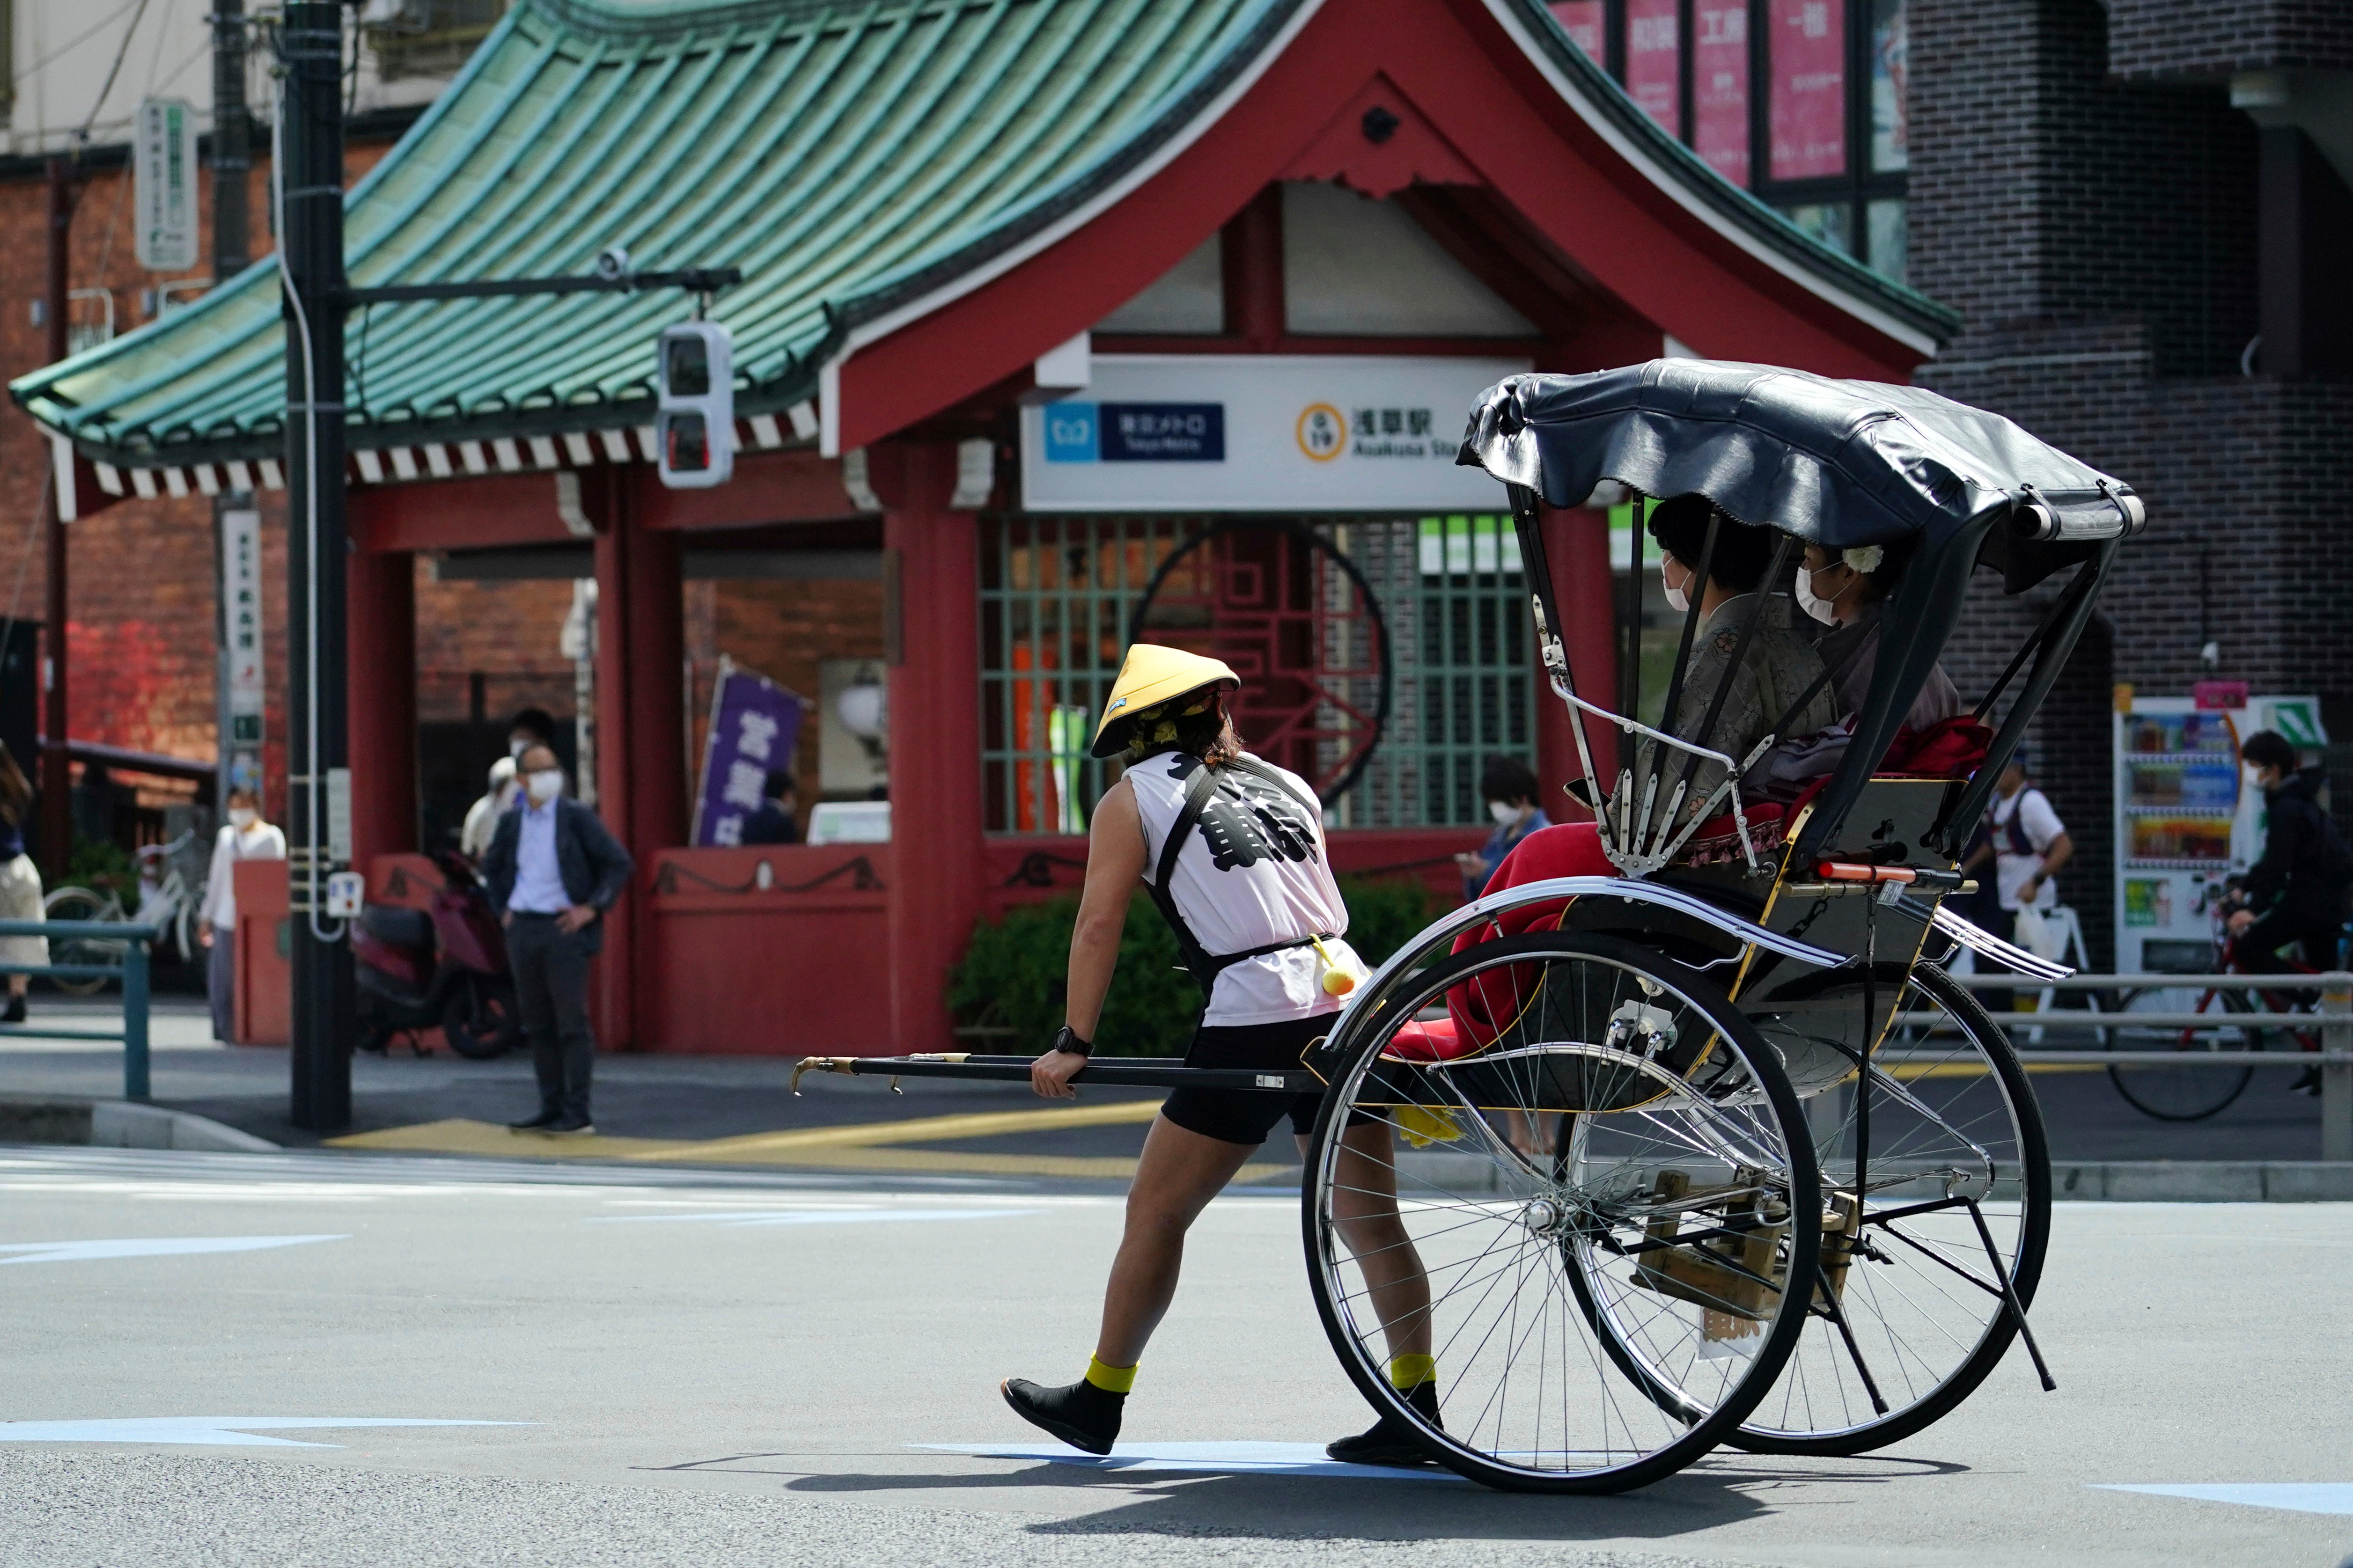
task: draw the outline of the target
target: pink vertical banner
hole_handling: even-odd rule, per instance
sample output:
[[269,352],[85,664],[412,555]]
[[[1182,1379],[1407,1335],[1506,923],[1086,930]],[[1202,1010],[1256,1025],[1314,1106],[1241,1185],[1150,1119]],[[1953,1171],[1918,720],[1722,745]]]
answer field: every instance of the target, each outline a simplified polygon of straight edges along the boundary
[[1696,0],[1694,9],[1694,148],[1700,157],[1733,184],[1746,188],[1750,183],[1748,9],[1745,0]]
[[1604,0],[1556,0],[1548,8],[1571,39],[1588,58],[1599,64],[1605,61],[1605,28]]
[[1680,136],[1680,45],[1677,0],[1626,0],[1626,61],[1625,89],[1636,103],[1671,134]]
[[1768,14],[1771,94],[1769,105],[1771,176],[1778,181],[1841,174],[1847,167],[1845,98],[1845,0],[1769,0]]

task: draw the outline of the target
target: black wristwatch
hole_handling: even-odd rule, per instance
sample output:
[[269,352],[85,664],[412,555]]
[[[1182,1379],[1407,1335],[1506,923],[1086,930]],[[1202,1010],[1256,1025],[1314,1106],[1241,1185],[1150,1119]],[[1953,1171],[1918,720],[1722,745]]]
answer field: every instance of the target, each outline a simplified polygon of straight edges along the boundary
[[1090,1057],[1092,1049],[1092,1044],[1080,1037],[1066,1024],[1056,1035],[1052,1049],[1059,1051],[1066,1051],[1084,1057]]

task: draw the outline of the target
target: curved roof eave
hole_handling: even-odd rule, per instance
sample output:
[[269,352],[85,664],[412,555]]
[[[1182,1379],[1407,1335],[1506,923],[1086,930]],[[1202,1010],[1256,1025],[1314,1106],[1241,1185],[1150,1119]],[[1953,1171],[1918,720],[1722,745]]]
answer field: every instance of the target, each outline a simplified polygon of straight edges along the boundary
[[[745,416],[783,412],[818,395],[827,450],[835,444],[832,373],[859,348],[986,285],[1105,211],[1186,150],[1258,79],[1321,7],[1324,0],[1242,0],[1201,37],[1181,76],[1164,78],[1138,121],[1101,139],[1071,171],[996,213],[974,212],[975,223],[867,278],[849,276],[801,300],[817,330],[787,345],[768,379],[739,383],[738,407]],[[1956,314],[1809,237],[1715,172],[1653,122],[1576,47],[1536,0],[1482,0],[1497,23],[1567,104],[1629,165],[1730,244],[1846,315],[1927,357],[1958,327]],[[106,345],[11,382],[9,394],[48,431],[69,437],[85,458],[122,467],[180,466],[274,456],[282,439],[269,414],[234,422],[217,406],[174,425],[79,420],[57,384],[186,332],[272,283],[273,262],[267,258],[191,307]],[[454,111],[530,15],[584,37],[691,43],[716,27],[825,19],[843,14],[840,0],[662,0],[635,6],[608,0],[528,0],[514,6],[429,111],[350,194],[355,209]],[[354,419],[348,437],[353,449],[564,434],[648,423],[651,407],[641,385],[573,388],[568,400],[526,407],[513,386],[459,414],[452,399],[411,398],[381,419]],[[887,2],[867,5],[854,26],[927,7]],[[283,374],[265,367],[240,384],[248,414],[260,380]],[[187,338],[180,374],[200,363],[201,337]]]

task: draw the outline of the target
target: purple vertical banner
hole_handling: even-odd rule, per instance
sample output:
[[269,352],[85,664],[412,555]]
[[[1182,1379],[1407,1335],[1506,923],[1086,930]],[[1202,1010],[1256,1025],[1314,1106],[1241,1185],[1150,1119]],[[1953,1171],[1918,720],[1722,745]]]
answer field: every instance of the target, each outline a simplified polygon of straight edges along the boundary
[[804,701],[797,693],[723,658],[713,694],[691,842],[696,847],[739,845],[745,820],[759,810],[764,801],[765,775],[772,770],[792,771]]

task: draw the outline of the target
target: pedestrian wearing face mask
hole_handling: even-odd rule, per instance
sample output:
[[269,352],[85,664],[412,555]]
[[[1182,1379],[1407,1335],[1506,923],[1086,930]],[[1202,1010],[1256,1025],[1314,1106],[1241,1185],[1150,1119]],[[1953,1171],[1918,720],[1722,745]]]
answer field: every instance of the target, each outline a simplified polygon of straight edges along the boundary
[[552,746],[533,742],[517,758],[524,800],[500,821],[481,868],[492,907],[501,912],[522,1023],[530,1040],[541,1100],[537,1114],[511,1125],[515,1131],[572,1136],[591,1133],[590,1089],[595,1045],[587,1014],[587,963],[602,945],[603,916],[627,887],[634,861],[591,809],[564,795],[565,775]]
[[502,816],[522,803],[523,789],[516,772],[524,750],[533,744],[554,745],[556,721],[545,710],[529,706],[517,712],[510,726],[508,766],[504,782],[493,781],[493,793],[498,795],[497,815]]
[[[1850,718],[1865,706],[1880,648],[1883,609],[1912,551],[1909,541],[1888,546],[1874,545],[1834,551],[1809,543],[1796,582],[1796,602],[1810,618],[1829,628],[1816,642],[1816,650],[1831,671],[1840,718]],[[1905,717],[1905,727],[1918,732],[1967,710],[1957,688],[1939,665],[1934,668]]]
[[1462,876],[1465,901],[1480,898],[1503,859],[1518,842],[1535,830],[1552,826],[1537,804],[1542,790],[1535,774],[1525,763],[1513,758],[1495,756],[1487,761],[1482,773],[1482,793],[1496,828],[1480,851],[1459,853],[1454,858]]
[[[1821,659],[1795,629],[1786,585],[1763,581],[1776,548],[1771,531],[1719,514],[1713,553],[1706,551],[1711,502],[1692,493],[1662,501],[1651,512],[1648,529],[1661,547],[1662,578],[1671,607],[1687,612],[1694,595],[1699,599],[1700,622],[1677,708],[1662,725],[1677,737],[1741,760],[1788,715],[1780,739],[1810,736],[1831,725],[1834,715],[1829,693],[1817,690],[1800,705],[1822,670]],[[1703,759],[1696,766],[1680,819],[1729,811],[1728,802],[1707,803],[1727,771],[1721,763]],[[1677,752],[1666,761],[1660,790],[1661,811],[1682,778],[1689,752]],[[1637,753],[1634,776],[1638,801],[1655,762],[1655,742],[1645,742]],[[1729,670],[1731,682],[1714,728],[1704,737],[1700,732]],[[1742,633],[1754,615],[1757,627],[1744,647]],[[1707,580],[1701,583],[1696,563],[1708,559]],[[1767,767],[1760,763],[1749,780],[1760,780]]]
[[208,949],[207,984],[214,1039],[227,1044],[234,1039],[235,925],[234,866],[244,860],[284,860],[287,851],[283,831],[262,819],[259,795],[253,789],[241,787],[231,790],[227,806],[228,821],[217,834],[198,921],[198,941]]

